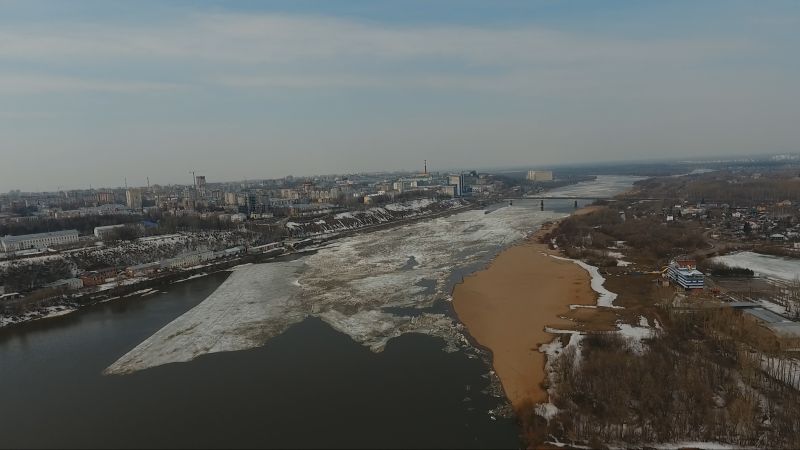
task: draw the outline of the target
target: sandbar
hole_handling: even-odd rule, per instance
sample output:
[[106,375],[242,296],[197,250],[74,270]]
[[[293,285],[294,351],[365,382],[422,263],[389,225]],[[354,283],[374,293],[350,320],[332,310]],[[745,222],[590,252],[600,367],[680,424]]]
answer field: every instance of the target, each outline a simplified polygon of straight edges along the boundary
[[548,229],[544,228],[529,239],[502,252],[483,270],[465,278],[463,282],[454,287],[453,303],[457,315],[477,344],[491,351],[493,367],[512,406],[518,411],[525,405],[547,401],[547,393],[542,386],[545,376],[545,355],[538,351],[539,346],[554,340],[554,335],[544,331],[547,326],[568,328],[575,324],[562,317],[569,313],[569,304],[594,305],[598,296],[591,288],[589,275],[584,269],[570,261],[556,259],[549,256],[559,254],[539,242]]

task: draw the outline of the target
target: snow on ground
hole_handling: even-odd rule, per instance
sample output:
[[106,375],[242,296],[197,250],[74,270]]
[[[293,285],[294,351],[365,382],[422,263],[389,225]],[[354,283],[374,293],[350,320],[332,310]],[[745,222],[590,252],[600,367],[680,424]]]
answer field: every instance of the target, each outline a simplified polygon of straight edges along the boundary
[[[734,445],[716,442],[708,442],[686,441],[685,442],[665,443],[654,443],[643,445],[637,445],[637,447],[644,448],[651,448],[668,450],[675,449],[683,449],[687,448],[709,450],[729,450],[743,448]],[[630,448],[628,446],[619,448]],[[613,446],[609,448],[614,448]]]
[[[504,247],[520,240],[544,221],[563,216],[552,212],[540,212],[537,207],[505,207],[488,215],[478,209],[389,229],[342,238],[305,257],[290,262],[278,261],[239,268],[210,296],[195,308],[166,326],[108,368],[107,373],[127,373],[171,362],[188,361],[202,354],[256,347],[309,315],[315,316],[374,351],[381,351],[389,340],[404,333],[415,332],[442,337],[451,349],[463,343],[463,337],[452,319],[441,314],[418,314],[389,312],[385,308],[424,308],[449,295],[449,279],[454,270],[485,260]],[[417,263],[412,269],[408,263],[412,255]]]
[[765,373],[771,377],[779,381],[787,384],[797,390],[800,390],[800,361],[793,358],[786,358],[772,357],[765,355],[761,355],[760,362],[760,366]]
[[554,373],[556,369],[554,366],[557,358],[567,349],[573,349],[575,356],[574,362],[578,365],[581,360],[581,350],[580,343],[584,336],[581,332],[552,329],[548,327],[545,331],[555,334],[570,334],[570,339],[565,347],[562,345],[561,338],[557,337],[550,343],[541,345],[538,350],[546,355],[545,370],[546,375],[550,381],[548,389],[548,402],[544,403],[540,403],[535,406],[535,413],[549,421],[557,415],[560,410],[552,402],[552,398],[556,391],[555,377]]
[[607,255],[617,260],[617,265],[621,267],[627,267],[631,265],[632,263],[624,260],[624,254],[620,252],[616,251],[609,251],[608,250]]
[[338,213],[334,215],[334,220],[349,219],[354,219],[355,217],[353,213],[351,212],[344,212],[342,213]]
[[753,270],[756,275],[786,281],[793,281],[800,278],[800,260],[782,257],[761,254],[746,251],[715,257],[711,261],[722,263],[732,267],[738,267],[747,268]]
[[179,283],[195,279],[204,277],[208,275],[209,274],[205,272],[201,272],[203,273],[194,274],[188,277],[174,281],[171,284]]
[[69,306],[50,306],[15,317],[0,316],[0,328],[13,324],[18,323],[26,322],[34,320],[44,319],[62,316],[73,312],[77,310],[77,308]]
[[770,311],[780,315],[785,316],[789,315],[789,312],[786,307],[775,303],[766,299],[761,298],[756,300],[757,303],[764,308]]
[[560,448],[568,447],[566,448],[573,449],[590,450],[593,448],[591,447],[582,445],[578,445],[573,443],[565,443],[557,441],[547,441],[544,443]]
[[30,265],[41,264],[48,261],[63,260],[65,258],[61,255],[55,254],[57,255],[48,255],[31,257],[27,258],[23,258],[10,260],[0,261],[0,270],[8,266],[13,266]]
[[[591,278],[591,286],[594,291],[598,293],[597,305],[598,307],[621,308],[612,304],[617,297],[617,294],[607,290],[604,285],[605,279],[599,272],[598,268],[579,260],[576,260],[555,255],[549,255],[552,257],[559,260],[570,261],[580,266],[590,274]],[[570,305],[571,309],[578,307],[588,307],[585,305]]]
[[628,340],[631,349],[635,352],[641,354],[644,350],[644,345],[642,341],[644,339],[648,339],[653,337],[655,333],[655,329],[650,327],[647,323],[647,321],[644,317],[640,317],[640,325],[642,325],[642,318],[644,323],[643,326],[636,326],[619,322],[617,324],[618,331],[617,332]]
[[144,289],[133,292],[123,296],[126,298],[138,295],[143,296],[149,293],[151,293],[155,290],[152,288],[146,288],[148,289]]
[[384,208],[390,211],[399,211],[420,210],[431,205],[435,203],[435,201],[430,199],[419,199],[408,202],[387,204]]

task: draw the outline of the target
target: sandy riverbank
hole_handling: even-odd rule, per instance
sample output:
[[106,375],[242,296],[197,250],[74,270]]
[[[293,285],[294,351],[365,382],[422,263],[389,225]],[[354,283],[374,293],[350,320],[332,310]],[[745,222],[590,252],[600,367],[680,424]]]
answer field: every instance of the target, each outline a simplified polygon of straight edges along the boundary
[[549,256],[559,254],[538,241],[550,228],[544,228],[527,240],[499,254],[486,269],[468,277],[454,289],[453,300],[456,313],[474,339],[492,352],[494,368],[512,405],[517,409],[530,402],[536,403],[547,401],[547,394],[541,385],[545,378],[545,355],[538,351],[539,345],[551,342],[555,336],[544,331],[546,326],[568,328],[575,323],[559,317],[569,313],[571,304],[595,304],[597,295],[591,288],[589,275],[584,269],[570,261],[556,259]]

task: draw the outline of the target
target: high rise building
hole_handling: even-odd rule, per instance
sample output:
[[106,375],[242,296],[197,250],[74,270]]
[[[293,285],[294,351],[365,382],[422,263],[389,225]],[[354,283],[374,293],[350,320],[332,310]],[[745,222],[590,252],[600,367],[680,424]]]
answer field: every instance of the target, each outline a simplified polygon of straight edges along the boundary
[[112,192],[98,192],[97,195],[97,200],[99,204],[107,204],[114,203],[114,193]]
[[140,190],[136,189],[128,189],[126,192],[126,196],[127,204],[128,208],[133,209],[140,210],[142,207],[142,194]]

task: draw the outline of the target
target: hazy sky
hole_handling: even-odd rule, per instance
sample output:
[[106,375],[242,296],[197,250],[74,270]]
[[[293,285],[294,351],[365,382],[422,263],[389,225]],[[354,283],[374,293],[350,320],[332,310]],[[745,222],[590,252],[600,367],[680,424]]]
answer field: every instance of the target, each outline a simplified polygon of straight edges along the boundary
[[213,181],[369,170],[417,168],[426,157],[432,169],[520,165],[539,166],[571,162],[800,151],[800,1],[749,1],[724,0],[652,1],[466,0],[340,1],[64,1],[0,0],[0,191],[119,186],[127,176],[129,184],[191,182],[191,169]]

